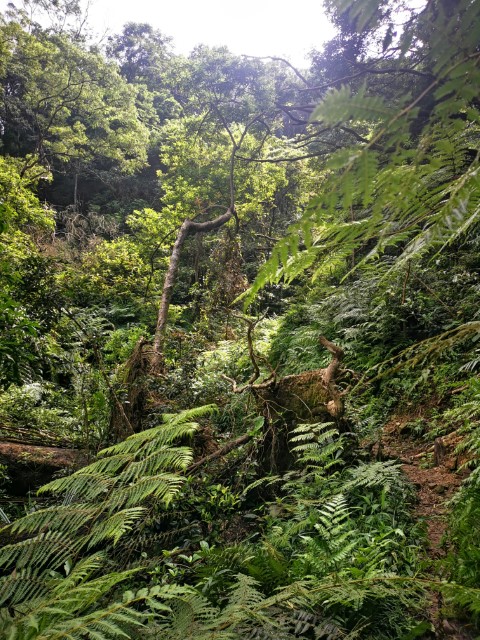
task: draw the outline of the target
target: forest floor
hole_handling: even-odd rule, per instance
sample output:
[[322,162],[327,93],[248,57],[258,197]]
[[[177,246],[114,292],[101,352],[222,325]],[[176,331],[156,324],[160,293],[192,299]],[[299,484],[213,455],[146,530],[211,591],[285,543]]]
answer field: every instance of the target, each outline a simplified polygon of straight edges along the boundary
[[[425,522],[427,533],[427,557],[431,564],[432,577],[438,578],[441,571],[441,561],[446,555],[448,551],[444,538],[447,524],[448,504],[468,473],[456,471],[462,462],[454,452],[460,438],[454,433],[436,439],[434,443],[415,437],[409,427],[412,421],[412,416],[398,416],[389,421],[384,427],[381,439],[376,453],[378,458],[398,459],[406,476],[415,488],[417,496],[414,514],[417,519]],[[454,640],[475,640],[468,624],[450,617],[449,613],[443,611],[441,597],[437,594],[431,594],[428,617],[435,630],[434,638]]]

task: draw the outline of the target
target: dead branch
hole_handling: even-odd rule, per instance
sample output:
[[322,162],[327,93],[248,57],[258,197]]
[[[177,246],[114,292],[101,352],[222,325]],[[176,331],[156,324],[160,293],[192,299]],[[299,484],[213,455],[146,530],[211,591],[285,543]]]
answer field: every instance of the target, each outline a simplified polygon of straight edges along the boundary
[[333,357],[330,363],[324,371],[323,381],[331,399],[326,404],[327,411],[334,417],[342,415],[344,408],[343,396],[349,391],[340,391],[336,384],[336,380],[337,374],[344,356],[344,351],[339,347],[323,336],[319,336],[319,343],[331,353]]
[[264,238],[273,243],[275,243],[279,242],[279,239],[277,238],[272,237],[268,235],[259,233],[255,233],[256,237]]
[[334,383],[337,372],[340,366],[342,360],[344,356],[344,351],[339,347],[333,343],[323,336],[320,336],[319,339],[320,344],[330,352],[333,356],[332,360],[328,366],[325,370],[324,379],[326,386],[329,386],[332,382]]
[[[300,376],[297,374],[283,377],[279,382],[277,378],[277,368],[274,369],[265,357],[255,354],[253,343],[253,331],[258,323],[265,315],[253,321],[238,314],[234,314],[248,323],[247,338],[249,353],[254,370],[248,382],[239,387],[236,380],[223,374],[221,376],[231,384],[234,393],[241,394],[247,390],[256,391],[265,390],[275,386],[280,386],[285,383],[289,384]],[[340,416],[343,411],[343,397],[349,392],[351,387],[344,389],[339,389],[336,383],[338,373],[345,351],[323,336],[319,336],[319,343],[333,355],[332,360],[326,368],[317,372],[321,375],[322,383],[327,392],[330,399],[325,405],[328,412],[334,417]],[[270,376],[261,383],[254,383],[260,376],[260,369],[258,365],[258,360],[262,360],[270,370]]]
[[240,155],[236,155],[237,159],[247,162],[256,163],[267,163],[276,164],[286,162],[292,162],[321,156],[326,155],[331,152],[328,150],[324,150],[316,152],[299,156],[294,156],[275,158],[267,158],[259,159],[251,157],[250,158]]
[[213,453],[208,455],[194,463],[187,468],[187,473],[189,474],[194,472],[201,466],[213,460],[223,456],[227,454],[231,451],[251,440],[253,436],[249,434],[246,434],[242,436],[225,444],[224,446]]
[[297,90],[300,92],[315,92],[324,91],[342,83],[350,82],[355,79],[363,77],[366,74],[393,74],[391,73],[400,74],[410,74],[418,76],[431,78],[433,77],[431,73],[425,72],[412,68],[395,68],[377,69],[370,67],[362,66],[364,67],[360,71],[353,74],[344,76],[321,85],[313,86]]
[[299,70],[286,59],[282,57],[274,56],[257,56],[243,55],[242,57],[261,60],[269,59],[269,60],[281,62],[290,68],[295,74],[306,86],[310,88],[311,86],[307,79],[303,75]]
[[276,371],[275,374],[270,376],[261,383],[254,384],[249,382],[239,387],[234,379],[227,376],[224,373],[220,376],[232,384],[232,391],[237,394],[240,394],[247,390],[254,390],[266,389],[272,386],[276,383]]
[[[234,316],[243,320],[248,324],[247,335],[247,339],[249,355],[254,370],[250,378],[247,383],[239,387],[234,379],[222,374],[223,378],[231,383],[233,392],[239,394],[248,389],[256,390],[259,389],[264,389],[274,384],[276,380],[276,371],[264,356],[260,356],[255,353],[253,342],[253,333],[257,325],[267,316],[268,308],[263,315],[253,320],[250,319],[243,315],[234,313]],[[261,383],[254,384],[256,380],[260,377],[261,372],[258,363],[258,359],[266,363],[271,373],[269,377]]]

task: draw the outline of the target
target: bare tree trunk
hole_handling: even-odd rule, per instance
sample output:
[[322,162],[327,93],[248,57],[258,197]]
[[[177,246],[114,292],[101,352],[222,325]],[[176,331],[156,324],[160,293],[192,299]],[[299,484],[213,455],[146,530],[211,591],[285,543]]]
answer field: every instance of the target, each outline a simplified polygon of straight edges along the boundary
[[78,173],[75,173],[74,182],[74,208],[75,212],[77,212],[78,192]]
[[234,214],[234,208],[230,207],[225,213],[213,220],[201,223],[194,222],[188,219],[184,221],[178,233],[172,252],[169,266],[164,283],[154,339],[153,346],[153,353],[152,366],[153,370],[158,370],[161,366],[163,355],[162,350],[162,346],[166,328],[169,308],[178,271],[181,251],[187,237],[199,233],[204,233],[218,229],[229,221]]
[[168,270],[165,278],[157,320],[156,332],[154,337],[153,348],[155,356],[160,356],[162,342],[167,322],[168,312],[175,283],[178,271],[181,250],[189,233],[189,226],[192,222],[187,219],[181,226],[174,245],[171,256]]

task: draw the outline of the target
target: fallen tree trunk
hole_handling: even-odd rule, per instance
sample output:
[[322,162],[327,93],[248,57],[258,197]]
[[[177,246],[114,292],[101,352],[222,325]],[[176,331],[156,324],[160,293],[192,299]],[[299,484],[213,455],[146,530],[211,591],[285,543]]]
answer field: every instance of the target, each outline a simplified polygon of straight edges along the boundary
[[0,464],[6,465],[9,479],[6,487],[9,494],[17,496],[25,495],[30,491],[36,490],[40,486],[51,480],[54,473],[64,469],[76,469],[87,464],[88,458],[85,452],[80,450],[55,447],[39,446],[6,441],[0,443]]
[[305,423],[332,422],[336,425],[339,431],[345,431],[343,392],[338,389],[332,379],[329,380],[328,367],[327,368],[307,371],[300,374],[291,375],[281,378],[273,384],[253,390],[257,401],[257,406],[265,418],[265,425],[262,456],[264,466],[268,470],[283,471],[288,469],[291,465],[293,460],[290,450],[289,441],[292,430],[299,424]]
[[16,442],[27,445],[52,446],[64,447],[68,448],[70,443],[57,434],[41,429],[35,428],[31,426],[26,427],[12,426],[4,424],[0,424],[0,439],[10,442]]
[[307,371],[300,374],[288,375],[278,380],[274,379],[269,384],[252,385],[256,393],[263,402],[268,404],[274,413],[285,415],[285,411],[292,414],[292,418],[298,421],[329,420],[341,418],[344,412],[344,397],[347,391],[340,389],[337,385],[339,372],[344,353],[342,349],[321,335],[318,342],[334,355],[329,365],[325,368]]

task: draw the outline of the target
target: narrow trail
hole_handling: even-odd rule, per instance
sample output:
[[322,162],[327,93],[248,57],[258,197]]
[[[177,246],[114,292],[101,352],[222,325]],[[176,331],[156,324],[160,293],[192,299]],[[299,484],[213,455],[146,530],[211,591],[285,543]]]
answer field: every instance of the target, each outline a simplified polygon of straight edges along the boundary
[[[399,459],[403,471],[417,491],[417,502],[413,513],[417,519],[425,521],[427,528],[427,557],[433,562],[441,560],[448,551],[443,540],[447,525],[448,503],[460,486],[467,474],[456,471],[461,462],[454,452],[459,440],[453,433],[434,442],[426,442],[414,437],[408,426],[412,416],[394,418],[385,425],[377,454],[379,458]],[[429,619],[435,629],[433,638],[445,640],[474,640],[477,636],[470,631],[469,626],[460,621],[445,617],[442,608],[441,596],[432,593],[428,614]]]

